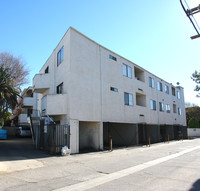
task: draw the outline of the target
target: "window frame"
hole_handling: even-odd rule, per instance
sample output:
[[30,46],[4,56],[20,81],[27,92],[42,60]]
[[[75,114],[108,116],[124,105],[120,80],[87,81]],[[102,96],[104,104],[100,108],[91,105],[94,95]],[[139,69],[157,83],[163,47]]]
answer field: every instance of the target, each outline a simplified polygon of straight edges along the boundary
[[150,109],[156,111],[156,101],[151,99],[150,102]]
[[169,86],[165,84],[165,93],[169,95]]
[[123,76],[125,76],[131,79],[132,79],[132,67],[128,65],[123,63]]
[[45,74],[49,73],[49,66],[47,66],[45,70]]
[[162,92],[163,91],[163,87],[161,82],[159,81],[157,81],[157,90],[161,91]]
[[180,92],[178,90],[177,92],[176,96],[177,94],[177,99],[178,99],[182,98],[180,96]]
[[154,88],[155,88],[155,82],[154,78],[153,78],[149,76],[149,87]]
[[160,112],[164,112],[164,106],[163,102],[159,102],[159,110]]
[[112,87],[110,87],[110,90],[114,92],[118,92],[118,88]]
[[57,66],[58,66],[63,62],[64,58],[64,46],[62,46],[58,52],[57,55]]
[[110,54],[109,57],[111,59],[115,61],[117,61],[117,58],[114,56]]
[[171,87],[173,97],[174,96],[176,96],[176,92],[175,87]]
[[168,104],[166,104],[166,112],[169,113],[171,112],[170,105]]
[[133,106],[133,94],[125,92],[124,93],[124,105],[129,106]]
[[64,84],[63,86],[64,83],[63,82],[59,84],[56,88],[56,93],[59,94],[63,94],[64,92]]
[[182,108],[178,107],[178,115],[181,115],[182,113],[181,109]]

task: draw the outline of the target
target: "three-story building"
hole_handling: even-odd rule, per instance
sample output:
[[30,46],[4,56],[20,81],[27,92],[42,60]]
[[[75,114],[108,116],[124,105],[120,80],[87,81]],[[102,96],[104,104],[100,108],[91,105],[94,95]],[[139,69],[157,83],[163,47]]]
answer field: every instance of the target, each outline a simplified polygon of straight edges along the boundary
[[77,153],[83,149],[101,150],[103,147],[108,145],[111,137],[113,141],[113,145],[118,145],[123,146],[128,145],[145,144],[150,137],[151,142],[158,142],[165,139],[169,136],[170,140],[176,138],[180,132],[186,136],[185,131],[186,122],[185,113],[183,88],[179,86],[175,86],[147,71],[134,63],[111,51],[90,39],[73,28],[70,27],[39,72],[33,79],[33,91],[38,94],[38,103],[37,105],[43,116],[47,115],[54,119],[57,124],[70,124],[70,145],[72,153]]

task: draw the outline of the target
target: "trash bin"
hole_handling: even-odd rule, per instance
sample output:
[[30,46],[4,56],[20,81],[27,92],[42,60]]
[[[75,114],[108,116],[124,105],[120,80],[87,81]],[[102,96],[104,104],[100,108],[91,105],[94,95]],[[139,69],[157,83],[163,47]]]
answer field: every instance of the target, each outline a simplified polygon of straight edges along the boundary
[[7,130],[1,129],[0,130],[0,139],[7,139]]

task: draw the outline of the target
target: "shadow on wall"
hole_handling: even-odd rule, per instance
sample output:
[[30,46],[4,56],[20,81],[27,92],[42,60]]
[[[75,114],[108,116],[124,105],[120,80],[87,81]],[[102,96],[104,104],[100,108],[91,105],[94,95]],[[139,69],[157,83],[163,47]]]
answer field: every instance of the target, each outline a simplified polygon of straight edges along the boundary
[[193,184],[191,189],[188,191],[199,191],[200,189],[200,179],[199,179],[195,182],[193,183],[195,184]]

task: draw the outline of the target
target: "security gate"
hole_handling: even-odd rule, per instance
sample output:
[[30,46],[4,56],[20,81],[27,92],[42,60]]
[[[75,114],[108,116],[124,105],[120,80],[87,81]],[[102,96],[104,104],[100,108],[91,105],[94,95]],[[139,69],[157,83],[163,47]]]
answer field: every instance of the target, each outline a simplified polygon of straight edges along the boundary
[[58,154],[60,153],[63,146],[68,146],[69,149],[70,147],[70,130],[69,125],[44,125],[44,132],[42,136],[44,141],[40,144],[43,144],[43,146],[41,145],[45,151],[47,151],[52,154]]

